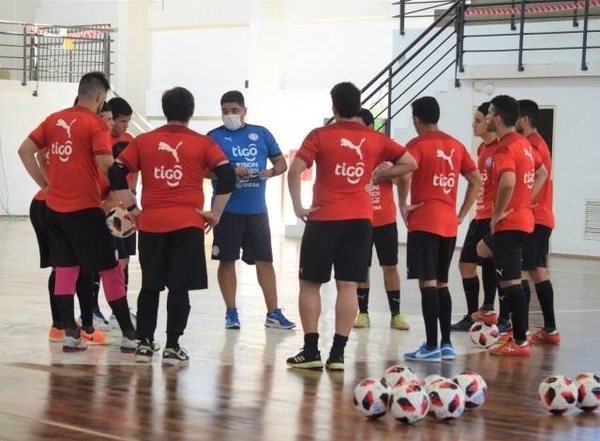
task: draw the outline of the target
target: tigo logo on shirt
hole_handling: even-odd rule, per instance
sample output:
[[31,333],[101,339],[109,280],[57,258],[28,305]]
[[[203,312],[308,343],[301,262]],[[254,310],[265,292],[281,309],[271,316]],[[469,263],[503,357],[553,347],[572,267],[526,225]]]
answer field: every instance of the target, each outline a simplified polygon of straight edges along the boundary
[[166,166],[154,167],[154,178],[158,180],[166,180],[167,185],[171,187],[175,187],[179,185],[179,183],[183,176],[183,171],[181,165],[176,165],[171,169],[164,167]]

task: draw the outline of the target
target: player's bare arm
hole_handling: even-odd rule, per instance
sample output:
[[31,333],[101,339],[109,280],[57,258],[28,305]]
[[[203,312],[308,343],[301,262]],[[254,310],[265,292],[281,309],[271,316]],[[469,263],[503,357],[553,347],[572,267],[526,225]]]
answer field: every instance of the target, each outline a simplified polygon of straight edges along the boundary
[[506,217],[513,209],[505,210],[512,196],[516,182],[516,174],[512,171],[505,171],[500,175],[497,191],[497,196],[494,208],[494,212],[490,223],[490,227],[493,233],[498,222]]
[[475,170],[464,176],[468,183],[468,186],[466,190],[464,199],[458,214],[458,219],[459,225],[464,220],[476,199],[479,190],[482,184],[482,179],[480,174],[478,170]]
[[273,167],[269,169],[264,169],[260,171],[260,175],[269,178],[280,175],[286,172],[287,168],[288,168],[287,163],[283,155],[279,155],[274,157],[270,157],[269,159]]
[[36,157],[37,154],[40,150],[34,142],[30,138],[26,138],[18,149],[18,153],[28,173],[41,189],[46,192],[48,186],[43,172]]

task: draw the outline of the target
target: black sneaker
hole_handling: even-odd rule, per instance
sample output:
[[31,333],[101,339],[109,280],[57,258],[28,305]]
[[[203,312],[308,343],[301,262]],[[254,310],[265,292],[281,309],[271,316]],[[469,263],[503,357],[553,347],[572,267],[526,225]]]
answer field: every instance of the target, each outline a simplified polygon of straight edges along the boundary
[[451,330],[454,331],[468,332],[474,322],[472,318],[471,318],[469,314],[467,314],[459,321],[451,325]]
[[154,344],[147,339],[144,339],[139,342],[137,347],[135,351],[135,363],[151,363],[154,352]]
[[325,364],[326,370],[331,371],[344,371],[344,356],[342,355],[333,355],[331,353]]
[[303,350],[295,356],[287,359],[287,366],[294,368],[301,369],[322,370],[323,366],[320,355],[320,352],[312,353],[308,353]]
[[180,365],[189,363],[189,357],[186,350],[180,346],[177,348],[165,348],[163,352],[163,356],[162,363],[170,365]]

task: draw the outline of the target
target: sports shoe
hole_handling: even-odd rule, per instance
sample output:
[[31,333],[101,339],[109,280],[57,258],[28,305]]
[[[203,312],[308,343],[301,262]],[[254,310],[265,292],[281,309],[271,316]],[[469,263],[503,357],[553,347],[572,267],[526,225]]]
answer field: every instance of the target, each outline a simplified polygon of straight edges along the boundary
[[87,346],[85,342],[80,338],[72,337],[65,335],[63,342],[63,349],[62,347],[63,352],[77,352],[86,350]]
[[300,369],[322,370],[323,366],[321,359],[320,352],[312,353],[314,354],[307,353],[303,350],[295,356],[287,359],[286,362],[289,367]]
[[403,313],[399,313],[392,316],[390,323],[390,328],[400,330],[408,330],[410,329],[410,325],[407,320],[406,316]]
[[459,321],[451,325],[451,330],[454,331],[468,332],[475,321],[471,318],[469,314],[465,314],[463,318]]
[[558,344],[559,344],[561,340],[560,333],[556,330],[549,332],[542,328],[536,332],[530,335],[528,339],[532,343]]
[[326,362],[325,366],[326,370],[331,371],[343,371],[344,369],[344,356],[342,355],[337,355],[335,356],[331,354],[330,355]]
[[471,318],[475,321],[484,321],[488,325],[493,325],[497,324],[498,320],[498,314],[493,310],[485,310],[481,308],[472,314],[471,313]]
[[120,349],[122,353],[133,353],[137,350],[138,344],[137,340],[128,338],[128,337],[123,336],[121,340]]
[[113,343],[101,330],[96,329],[91,333],[86,332],[83,328],[79,330],[81,338],[86,344],[91,345],[105,345]]
[[147,339],[144,339],[139,342],[135,351],[135,363],[151,363],[153,355],[155,351],[154,348],[154,344]]
[[501,317],[498,319],[498,323],[497,325],[500,335],[502,335],[512,331],[512,324],[510,320]]
[[162,363],[168,365],[180,365],[189,363],[189,357],[186,350],[180,346],[177,348],[166,348],[163,352],[162,359]]
[[[501,334],[496,343],[496,345],[500,344],[504,344],[513,338],[513,331],[511,328],[511,330],[503,334]],[[529,343],[533,343],[533,335],[528,331],[527,330],[526,336],[527,340]]]
[[441,360],[452,360],[456,359],[456,353],[451,343],[446,343],[441,345],[440,350],[441,356]]
[[225,328],[228,329],[240,329],[240,323],[238,315],[238,312],[236,308],[227,308],[225,317],[226,323]]
[[356,328],[366,328],[370,327],[370,318],[368,313],[361,313],[359,312],[356,317],[355,320],[353,327]]
[[[113,314],[112,314],[109,319],[107,323],[109,324],[109,328],[112,329],[120,329],[120,327],[115,315]],[[136,325],[137,318],[135,314],[130,310],[130,317],[134,330],[137,326]]]
[[[278,308],[269,313],[267,313],[265,323],[265,327],[270,328],[288,329],[292,329],[297,326],[296,324],[287,319],[283,314],[282,309]],[[239,321],[238,326],[239,328]]]
[[52,326],[49,331],[48,336],[50,342],[61,342],[64,340],[65,334],[65,330],[63,329],[59,329],[53,326]]
[[489,351],[490,355],[505,356],[531,356],[531,346],[528,341],[520,345],[518,344],[512,338],[504,344],[492,347]]
[[107,320],[99,309],[94,309],[93,314],[93,324],[94,328],[107,331],[111,329],[111,326],[108,320]]
[[439,347],[432,349],[428,349],[424,342],[416,351],[407,353],[404,354],[404,358],[408,360],[430,362],[441,362],[441,352]]

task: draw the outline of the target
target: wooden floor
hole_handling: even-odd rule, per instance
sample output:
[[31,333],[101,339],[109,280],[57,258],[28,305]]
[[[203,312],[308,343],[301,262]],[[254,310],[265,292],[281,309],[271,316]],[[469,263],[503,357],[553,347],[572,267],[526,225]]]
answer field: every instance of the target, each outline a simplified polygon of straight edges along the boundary
[[[60,345],[47,343],[49,312],[46,289],[47,271],[38,269],[37,249],[28,219],[2,219],[0,223],[0,439],[13,441],[58,440],[205,440],[275,441],[286,440],[468,440],[600,440],[600,413],[586,414],[575,411],[559,418],[545,413],[537,401],[537,386],[544,376],[554,373],[572,376],[588,371],[600,371],[599,301],[600,261],[562,258],[552,258],[552,276],[555,289],[557,318],[564,342],[558,347],[535,346],[531,359],[497,359],[470,345],[466,333],[452,336],[459,355],[456,361],[433,364],[402,361],[401,354],[416,347],[425,337],[420,311],[420,298],[415,281],[403,285],[402,305],[412,322],[411,331],[391,331],[379,269],[374,273],[371,306],[372,328],[351,333],[346,353],[346,370],[343,375],[289,370],[284,361],[302,346],[302,331],[264,330],[264,304],[251,267],[238,265],[242,330],[224,330],[224,310],[216,282],[216,265],[209,263],[210,289],[192,294],[192,308],[188,331],[181,341],[192,359],[188,368],[162,368],[158,355],[151,366],[136,366],[131,355],[121,354],[117,347],[95,347],[78,354],[62,354]],[[422,377],[435,372],[449,377],[467,368],[479,372],[489,384],[489,397],[484,407],[448,424],[429,418],[410,428],[394,422],[389,416],[377,421],[365,421],[352,407],[352,390],[363,377],[380,376],[389,365],[409,364]],[[290,319],[298,319],[296,271],[299,241],[275,236],[274,247],[281,305]],[[323,286],[322,351],[327,352],[333,333],[333,286]],[[458,272],[454,264],[450,282],[456,319],[465,311],[465,305]],[[139,264],[134,260],[129,300],[134,305],[139,285]],[[161,300],[158,340],[164,345],[165,305]],[[531,321],[538,325],[541,315],[533,311]],[[401,247],[401,263],[406,251]]]

